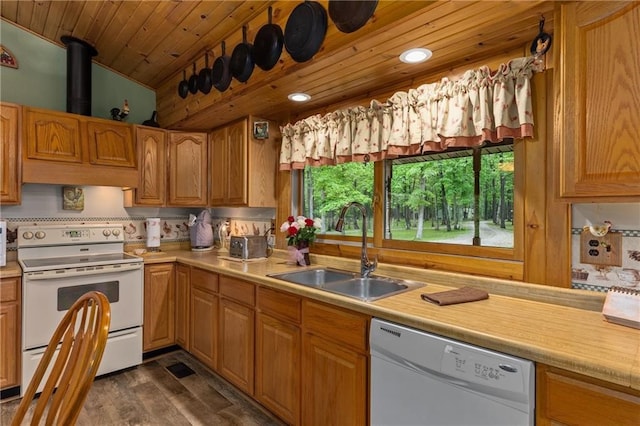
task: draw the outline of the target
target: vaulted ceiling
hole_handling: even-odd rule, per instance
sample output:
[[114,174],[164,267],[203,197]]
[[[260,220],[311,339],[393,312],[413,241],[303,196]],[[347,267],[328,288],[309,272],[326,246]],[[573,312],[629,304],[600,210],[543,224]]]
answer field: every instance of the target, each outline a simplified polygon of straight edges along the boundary
[[[247,25],[247,39],[251,42],[260,28],[267,23],[267,8],[273,5],[273,22],[284,29],[291,12],[302,2],[285,0],[275,1],[138,1],[118,0],[96,1],[2,1],[0,5],[3,18],[61,46],[61,35],[70,35],[85,40],[98,50],[95,61],[156,91],[160,123],[164,128],[209,129],[249,114],[285,121],[353,99],[373,98],[393,88],[404,89],[447,70],[516,51],[522,56],[539,31],[538,23],[544,15],[546,32],[553,32],[553,1],[379,1],[374,14],[363,27],[352,33],[341,33],[330,18],[322,46],[311,60],[301,63],[294,61],[285,50],[273,70],[263,71],[256,67],[246,84],[234,80],[224,93],[214,89],[208,94],[189,94],[186,99],[179,98],[177,88],[185,70],[189,78],[194,62],[198,71],[204,67],[204,52],[209,53],[209,66],[221,53],[221,41],[226,40],[228,56],[242,39],[242,26]],[[418,65],[403,64],[398,59],[400,52],[411,47],[427,47],[433,51],[433,59]],[[295,91],[304,91],[313,97],[305,104],[293,104],[286,95]],[[328,11],[329,0],[319,0]]]

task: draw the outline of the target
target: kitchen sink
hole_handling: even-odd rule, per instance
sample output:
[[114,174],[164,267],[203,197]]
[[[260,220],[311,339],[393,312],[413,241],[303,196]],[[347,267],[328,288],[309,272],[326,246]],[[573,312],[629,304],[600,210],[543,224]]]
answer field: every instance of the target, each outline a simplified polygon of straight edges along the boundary
[[424,284],[412,281],[400,280],[377,276],[362,278],[355,273],[329,268],[318,268],[292,272],[267,275],[270,277],[318,289],[369,302],[397,294],[417,288],[422,287]]
[[285,273],[275,274],[271,274],[267,276],[290,282],[316,288],[323,288],[328,283],[347,280],[356,278],[356,273],[329,268],[322,268],[318,269],[310,269]]

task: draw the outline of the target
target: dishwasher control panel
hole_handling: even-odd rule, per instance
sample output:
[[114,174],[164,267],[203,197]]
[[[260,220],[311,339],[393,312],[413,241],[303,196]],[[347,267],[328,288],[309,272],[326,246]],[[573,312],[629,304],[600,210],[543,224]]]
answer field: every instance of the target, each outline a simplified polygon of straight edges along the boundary
[[513,361],[506,359],[502,359],[487,355],[480,352],[476,348],[469,350],[463,346],[447,343],[444,347],[441,365],[441,373],[467,381],[488,386],[497,386],[506,391],[512,391],[521,392],[524,387],[524,378],[519,364]]

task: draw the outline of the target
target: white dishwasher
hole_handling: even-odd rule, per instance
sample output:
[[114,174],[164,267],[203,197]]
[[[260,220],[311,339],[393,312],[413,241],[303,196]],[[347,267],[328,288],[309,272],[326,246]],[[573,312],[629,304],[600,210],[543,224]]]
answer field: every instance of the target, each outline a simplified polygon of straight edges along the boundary
[[438,336],[375,318],[371,322],[370,338],[371,358],[371,426],[408,426],[429,425],[474,426],[478,425],[497,426],[535,425],[535,368],[533,362]]

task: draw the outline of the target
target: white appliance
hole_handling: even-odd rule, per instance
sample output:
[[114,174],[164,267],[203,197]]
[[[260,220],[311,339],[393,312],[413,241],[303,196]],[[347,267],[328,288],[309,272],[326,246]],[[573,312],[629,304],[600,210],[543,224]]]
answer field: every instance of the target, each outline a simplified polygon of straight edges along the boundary
[[6,221],[0,219],[0,267],[6,266],[6,254],[7,234]]
[[535,425],[535,367],[531,361],[491,351],[379,319],[373,319],[370,328],[371,366],[371,425],[407,426],[428,425],[450,426],[476,425],[499,426]]
[[111,320],[109,337],[97,375],[104,374],[140,364],[142,360],[143,288],[143,259],[124,253],[123,225],[97,224],[73,225],[20,226],[18,230],[18,261],[23,270],[22,361],[22,394],[30,381],[52,335],[65,313],[80,295],[93,290],[101,291],[107,296],[111,307]]

